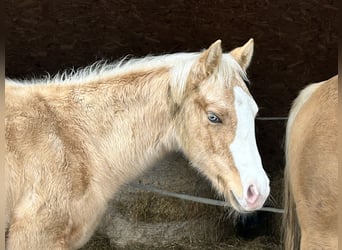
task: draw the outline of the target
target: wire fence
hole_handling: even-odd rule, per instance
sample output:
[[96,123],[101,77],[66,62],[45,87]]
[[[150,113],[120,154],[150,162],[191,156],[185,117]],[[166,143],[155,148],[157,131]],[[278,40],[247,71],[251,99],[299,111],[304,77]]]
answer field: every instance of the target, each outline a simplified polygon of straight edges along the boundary
[[288,117],[256,117],[256,120],[267,121],[279,121],[279,120],[283,121],[287,121],[288,119]]
[[[159,194],[165,196],[181,199],[190,201],[204,204],[217,206],[232,207],[231,204],[226,201],[218,200],[207,198],[200,197],[186,194],[182,194],[168,191],[156,188],[151,186],[140,184],[130,184],[130,186],[134,187],[134,188],[142,190]],[[259,211],[263,211],[277,213],[284,213],[283,209],[268,207],[263,207],[258,210]]]

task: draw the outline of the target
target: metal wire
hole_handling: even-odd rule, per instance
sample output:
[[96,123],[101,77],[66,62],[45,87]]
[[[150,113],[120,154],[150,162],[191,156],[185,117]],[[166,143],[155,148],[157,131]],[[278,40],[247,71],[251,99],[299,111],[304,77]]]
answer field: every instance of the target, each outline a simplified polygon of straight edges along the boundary
[[[155,193],[162,195],[171,197],[181,199],[195,202],[200,203],[217,206],[231,207],[231,204],[225,201],[206,198],[189,195],[185,194],[181,194],[168,191],[159,189],[154,187],[141,184],[131,184],[129,185],[135,188]],[[258,210],[259,211],[263,211],[277,213],[284,213],[283,209],[267,207],[263,207]]]
[[256,117],[256,120],[269,121],[285,120],[288,120],[288,117]]

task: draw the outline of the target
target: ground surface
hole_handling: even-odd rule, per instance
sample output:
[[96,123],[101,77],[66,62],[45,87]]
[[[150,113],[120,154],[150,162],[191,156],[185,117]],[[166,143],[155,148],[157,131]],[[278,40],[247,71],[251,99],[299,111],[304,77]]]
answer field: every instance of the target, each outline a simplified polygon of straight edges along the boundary
[[[174,0],[170,1],[136,0],[122,1],[104,0],[86,1],[78,0],[68,1],[58,0],[48,1],[18,0],[12,1],[6,0],[6,24],[7,28],[6,47],[6,76],[11,77],[28,77],[39,76],[47,72],[53,74],[62,69],[85,66],[99,59],[115,60],[129,54],[136,56],[183,51],[192,51],[204,48],[217,39],[222,39],[225,51],[244,44],[252,36],[255,40],[255,56],[248,72],[252,83],[252,93],[260,106],[260,116],[286,116],[292,101],[300,89],[310,82],[323,80],[337,74],[337,0],[276,1],[264,0],[260,1],[248,0],[239,1],[235,0],[228,1],[220,0]],[[258,142],[265,168],[271,179],[272,193],[276,201],[276,206],[281,206],[281,200],[283,160],[283,137],[285,125],[283,121],[258,121],[256,129]],[[161,249],[275,249],[280,237],[263,236],[249,242],[235,237],[228,238],[209,246],[202,242],[165,246]],[[104,245],[108,243],[104,236],[98,235],[83,249],[107,249]],[[129,249],[143,249],[142,246],[133,246]],[[274,220],[279,220],[279,216],[275,216]]]
[[225,239],[225,241],[220,243],[216,242],[213,243],[205,241],[206,242],[184,242],[171,244],[167,245],[163,245],[163,247],[153,247],[141,245],[132,245],[128,247],[124,248],[118,248],[111,246],[109,241],[104,235],[96,234],[88,244],[81,249],[84,250],[103,250],[107,249],[114,250],[158,250],[162,249],[169,250],[223,250],[231,249],[248,250],[280,250],[281,248],[278,242],[274,237],[270,236],[264,236],[256,238],[252,240],[248,240],[240,239],[236,237],[232,237]]

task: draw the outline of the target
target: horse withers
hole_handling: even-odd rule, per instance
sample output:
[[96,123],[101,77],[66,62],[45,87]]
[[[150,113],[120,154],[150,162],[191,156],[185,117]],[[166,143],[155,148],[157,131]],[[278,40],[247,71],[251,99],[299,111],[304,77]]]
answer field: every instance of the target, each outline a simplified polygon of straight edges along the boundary
[[220,39],[206,50],[196,53],[181,53],[121,61],[115,64],[96,64],[73,73],[65,73],[39,80],[21,81],[6,79],[6,135],[6,209],[8,236],[7,249],[76,249],[81,247],[91,236],[105,211],[107,204],[122,185],[132,180],[168,152],[181,151],[191,162],[233,206],[237,211],[246,212],[261,208],[269,194],[269,180],[263,169],[255,140],[254,121],[258,108],[246,86],[247,77],[245,72],[251,61],[254,46],[252,39],[243,46],[237,48],[228,53],[222,53]]
[[338,80],[336,76],[326,81],[309,85],[302,91],[293,104],[288,121],[286,135],[286,157],[284,207],[285,205],[285,213],[283,218],[284,244],[286,250],[309,249],[338,249],[338,243],[337,233],[338,229],[338,167],[337,140]]

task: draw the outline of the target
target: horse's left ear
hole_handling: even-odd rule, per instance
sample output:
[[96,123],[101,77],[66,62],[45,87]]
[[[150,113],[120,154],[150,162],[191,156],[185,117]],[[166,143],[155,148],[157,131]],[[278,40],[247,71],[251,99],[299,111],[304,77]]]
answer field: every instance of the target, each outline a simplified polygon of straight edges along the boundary
[[230,53],[233,57],[245,71],[248,67],[251,61],[253,55],[254,47],[254,40],[251,38],[249,41],[242,46],[240,47],[238,47],[231,51]]

